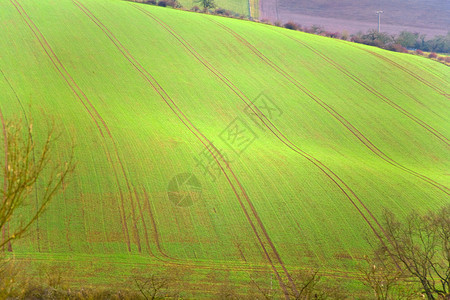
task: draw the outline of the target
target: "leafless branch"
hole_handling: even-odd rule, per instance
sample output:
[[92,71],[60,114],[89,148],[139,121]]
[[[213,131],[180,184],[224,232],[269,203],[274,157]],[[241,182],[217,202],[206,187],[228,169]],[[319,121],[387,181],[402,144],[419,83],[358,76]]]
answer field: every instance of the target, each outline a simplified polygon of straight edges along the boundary
[[[27,125],[22,124],[22,120],[6,121],[0,113],[4,143],[3,150],[5,158],[3,168],[3,187],[0,191],[2,199],[0,206],[0,229],[3,233],[3,238],[0,242],[0,249],[12,241],[22,237],[45,210],[50,202],[61,189],[63,184],[73,172],[75,167],[73,146],[70,146],[70,152],[67,160],[59,163],[54,157],[54,148],[60,136],[56,132],[54,122],[50,125],[44,143],[38,147],[33,139],[33,124],[29,121]],[[35,211],[25,217],[18,212],[27,204],[28,197],[35,188],[35,184],[38,180],[43,183],[43,188],[38,191],[40,195],[40,201]]]

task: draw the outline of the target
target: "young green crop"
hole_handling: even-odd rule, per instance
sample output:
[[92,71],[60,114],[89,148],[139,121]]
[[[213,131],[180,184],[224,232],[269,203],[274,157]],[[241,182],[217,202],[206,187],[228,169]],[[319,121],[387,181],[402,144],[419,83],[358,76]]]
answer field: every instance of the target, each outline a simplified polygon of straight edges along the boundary
[[[92,0],[31,2],[10,0],[1,3],[0,66],[11,86],[0,76],[1,110],[10,117],[22,114],[16,95],[30,110],[36,124],[44,124],[49,115],[62,125],[61,160],[69,153],[65,142],[75,141],[76,173],[72,182],[49,208],[33,234],[13,246],[17,256],[26,258],[73,259],[90,270],[86,259],[95,260],[95,269],[113,262],[118,266],[114,272],[130,273],[133,267],[143,264],[187,266],[201,274],[208,268],[228,269],[246,279],[246,268],[270,266],[269,259],[283,280],[288,281],[291,269],[318,265],[326,273],[353,272],[356,260],[370,249],[365,237],[373,238],[384,233],[377,222],[384,206],[399,214],[407,214],[412,208],[424,211],[448,202],[448,110],[449,70],[446,66],[421,57],[397,53],[256,23],[120,1]],[[91,275],[84,279],[95,284],[108,281]],[[37,126],[34,136],[38,142],[46,128]]]

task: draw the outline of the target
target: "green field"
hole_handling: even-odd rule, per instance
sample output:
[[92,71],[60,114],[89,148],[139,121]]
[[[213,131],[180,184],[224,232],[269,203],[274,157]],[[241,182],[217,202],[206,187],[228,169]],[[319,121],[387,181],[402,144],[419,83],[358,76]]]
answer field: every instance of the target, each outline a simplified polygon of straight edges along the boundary
[[[424,211],[449,203],[449,71],[447,66],[421,57],[393,52],[256,23],[121,1],[95,0],[63,1],[0,0],[0,108],[6,117],[34,119],[34,140],[42,142],[48,121],[53,119],[63,133],[58,143],[58,160],[69,156],[68,145],[74,140],[77,168],[72,180],[52,204],[27,237],[13,245],[13,252],[19,259],[46,264],[68,264],[78,272],[72,277],[84,284],[119,284],[130,274],[171,265],[194,272],[181,280],[194,285],[209,279],[195,297],[208,296],[227,273],[236,281],[245,279],[251,270],[263,268],[272,271],[286,281],[294,269],[319,266],[324,274],[352,274],[359,258],[371,250],[365,238],[383,234],[379,219],[384,206],[403,216],[413,209]],[[187,180],[190,187],[176,185]],[[215,280],[207,274],[217,272]]]

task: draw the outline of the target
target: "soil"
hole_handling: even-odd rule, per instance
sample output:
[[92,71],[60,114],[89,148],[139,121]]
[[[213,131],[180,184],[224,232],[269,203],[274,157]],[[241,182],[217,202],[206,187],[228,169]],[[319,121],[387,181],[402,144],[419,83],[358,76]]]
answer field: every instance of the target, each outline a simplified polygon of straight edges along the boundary
[[312,0],[308,1],[296,0],[260,0],[261,18],[273,21],[279,20],[283,23],[293,21],[303,26],[319,25],[330,31],[337,31],[341,32],[345,30],[352,34],[360,31],[365,32],[370,29],[376,29],[378,25],[378,18],[375,12],[379,10],[385,11],[381,16],[381,30],[393,34],[405,30],[427,34],[428,38],[438,35],[446,35],[450,30],[450,2],[445,5],[446,1],[436,0],[419,1],[415,0],[395,0],[391,1],[383,0],[374,1],[364,0],[344,0],[340,1],[328,0]]

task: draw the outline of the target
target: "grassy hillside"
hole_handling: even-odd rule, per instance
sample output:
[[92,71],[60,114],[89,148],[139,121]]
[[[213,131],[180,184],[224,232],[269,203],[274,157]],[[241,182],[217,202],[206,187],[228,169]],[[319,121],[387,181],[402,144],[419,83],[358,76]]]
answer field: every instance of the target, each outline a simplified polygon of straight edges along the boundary
[[[221,280],[222,273],[233,271],[232,278],[248,278],[247,271],[256,268],[269,268],[286,281],[292,269],[317,265],[327,274],[352,272],[358,259],[370,249],[364,237],[383,233],[378,223],[383,206],[403,215],[414,209],[422,211],[448,203],[449,169],[448,137],[450,133],[448,93],[450,72],[447,66],[430,60],[255,23],[120,1],[94,0],[58,1],[0,0],[0,63],[0,109],[9,118],[33,117],[35,123],[34,138],[39,141],[49,119],[54,119],[63,133],[58,145],[61,160],[68,155],[67,144],[75,140],[77,167],[73,180],[52,204],[27,238],[15,244],[13,250],[17,257],[46,264],[65,263],[79,271],[77,278],[84,283],[101,284],[122,282],[127,275],[168,264],[197,271],[194,275],[183,277],[186,281]],[[212,268],[220,273],[216,279],[208,275]]]

